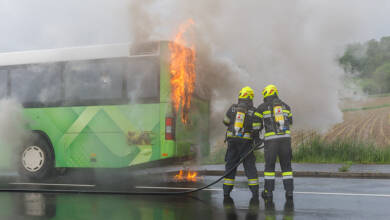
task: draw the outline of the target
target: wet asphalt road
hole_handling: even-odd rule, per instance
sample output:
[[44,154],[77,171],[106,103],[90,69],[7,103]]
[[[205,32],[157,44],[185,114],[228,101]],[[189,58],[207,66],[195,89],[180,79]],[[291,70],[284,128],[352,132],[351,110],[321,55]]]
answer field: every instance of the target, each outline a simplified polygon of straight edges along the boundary
[[[320,219],[390,219],[390,180],[362,179],[318,178],[295,178],[296,190],[294,197],[294,203],[286,203],[283,192],[281,180],[277,181],[274,203],[265,204],[261,198],[259,204],[250,200],[250,194],[243,177],[238,177],[236,187],[232,194],[233,200],[228,201],[223,199],[220,183],[204,191],[185,196],[109,195],[105,194],[59,193],[42,193],[0,192],[0,219],[153,219],[157,220],[172,219]],[[179,191],[202,185],[202,183],[193,184],[181,183],[175,183],[168,177],[163,175],[128,177],[124,178],[111,175],[97,177],[88,173],[74,173],[70,175],[46,181],[33,182],[13,177],[0,177],[0,189],[21,189],[80,190],[97,192],[111,190],[128,192]],[[204,177],[203,184],[210,182],[218,177]]]

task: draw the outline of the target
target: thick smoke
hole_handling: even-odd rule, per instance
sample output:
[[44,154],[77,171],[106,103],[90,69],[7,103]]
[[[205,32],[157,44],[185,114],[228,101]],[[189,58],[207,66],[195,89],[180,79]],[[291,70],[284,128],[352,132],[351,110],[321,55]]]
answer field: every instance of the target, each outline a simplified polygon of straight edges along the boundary
[[[343,70],[338,66],[337,57],[342,51],[344,44],[354,38],[358,31],[356,22],[361,14],[360,8],[354,9],[350,8],[348,1],[341,3],[337,2],[283,1],[224,1],[202,1],[157,1],[153,3],[149,2],[149,13],[142,17],[132,18],[131,22],[139,24],[141,19],[154,20],[158,26],[148,26],[150,34],[161,39],[172,39],[176,28],[179,24],[192,17],[196,24],[195,28],[198,65],[198,83],[206,87],[212,97],[213,113],[213,126],[220,128],[221,120],[225,111],[231,103],[236,101],[238,92],[241,87],[248,85],[255,89],[255,105],[262,103],[261,89],[268,84],[275,84],[279,89],[280,97],[292,106],[295,122],[295,128],[302,129],[316,129],[323,131],[342,120],[342,113],[339,107],[339,92],[342,88]],[[219,134],[223,134],[223,129],[210,129]],[[136,29],[131,34],[138,35]],[[348,13],[344,12],[347,7]],[[146,32],[141,28],[142,33]]]
[[130,33],[132,33],[133,43],[136,44],[139,42],[143,42],[147,40],[151,40],[153,33],[154,28],[150,27],[159,27],[159,20],[152,17],[150,10],[152,6],[153,0],[146,0],[144,1],[132,1],[130,7],[130,14],[131,20]]
[[23,118],[22,111],[22,107],[20,103],[14,99],[1,99],[0,102],[0,141],[1,139],[0,148],[1,152],[0,161],[0,168],[12,168],[12,158],[9,158],[11,154],[18,151],[26,139],[30,137],[31,133],[26,129],[26,125],[27,121]]
[[2,99],[0,102],[0,119],[1,123],[0,130],[0,139],[5,145],[10,146],[21,146],[25,138],[29,137],[29,133],[25,127],[26,123],[23,117],[22,112],[23,109],[20,103],[14,99]]
[[[0,3],[0,11],[4,17],[0,24],[4,33],[0,38],[0,51],[7,51],[65,47],[80,45],[103,44],[131,41],[136,42],[152,40],[171,40],[180,24],[192,17],[196,24],[193,31],[198,54],[198,81],[212,98],[214,126],[221,126],[222,115],[231,102],[235,102],[240,88],[247,85],[252,86],[255,90],[255,105],[261,104],[261,89],[268,84],[275,84],[279,88],[281,98],[292,106],[295,119],[295,127],[325,129],[338,122],[343,118],[339,108],[339,92],[342,87],[342,71],[338,66],[336,60],[346,43],[359,38],[364,40],[383,35],[388,29],[387,18],[389,3],[383,0],[378,0],[374,3],[366,1],[306,1],[302,0],[290,1],[266,1],[248,0],[244,1],[224,0],[200,0],[196,1],[184,0],[122,0],[111,2],[100,0],[87,0],[83,2],[72,0],[59,5],[48,0],[43,0],[38,3],[25,0],[16,2],[8,1]],[[51,93],[42,93],[40,99],[47,100]],[[210,129],[219,134],[223,134],[223,129]]]

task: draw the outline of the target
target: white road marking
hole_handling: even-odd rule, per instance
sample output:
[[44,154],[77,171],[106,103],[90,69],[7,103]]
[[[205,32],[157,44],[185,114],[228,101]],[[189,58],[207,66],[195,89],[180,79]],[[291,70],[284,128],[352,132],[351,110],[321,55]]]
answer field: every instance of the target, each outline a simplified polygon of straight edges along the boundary
[[[332,195],[351,196],[362,196],[381,197],[390,197],[390,194],[371,194],[351,193],[344,193],[324,192],[301,192],[295,191],[294,194],[303,194],[322,195]],[[198,188],[194,188],[174,187],[161,187],[141,186],[137,186],[134,188],[143,189],[159,189],[178,190],[194,190]],[[222,191],[222,189],[218,188],[208,188],[203,190],[214,191]]]
[[[137,186],[134,188],[143,189],[161,189],[178,190],[194,190],[198,188],[189,188],[173,187],[158,187],[142,186]],[[222,189],[216,188],[207,188],[203,190],[212,191],[222,191]]]
[[322,195],[333,195],[350,196],[361,196],[378,197],[390,197],[390,194],[371,194],[353,193],[342,193],[324,192],[294,192],[294,194],[305,194]]
[[[359,196],[378,197],[390,197],[390,194],[373,194],[353,193],[346,193],[326,192],[303,192],[295,191],[294,194],[301,194],[322,195],[327,195],[348,196]],[[8,183],[11,185],[25,185],[46,186],[59,186],[78,187],[94,187],[97,185],[79,184],[61,184],[41,183],[19,183],[15,182],[17,183]],[[177,187],[162,187],[142,186],[137,186],[134,188],[143,189],[157,189],[178,190],[194,190],[198,188]],[[220,188],[207,188],[203,190],[210,191],[222,191],[222,189]]]
[[44,183],[21,183],[15,182],[17,183],[8,183],[11,185],[26,185],[43,186],[60,186],[77,187],[94,187],[97,185],[80,184],[60,184]]

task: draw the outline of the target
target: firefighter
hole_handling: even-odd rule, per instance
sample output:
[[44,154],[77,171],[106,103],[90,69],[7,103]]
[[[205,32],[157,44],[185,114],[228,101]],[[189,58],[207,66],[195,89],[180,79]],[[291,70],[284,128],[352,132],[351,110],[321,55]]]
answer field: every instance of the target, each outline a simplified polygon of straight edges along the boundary
[[[252,147],[253,141],[258,142],[260,123],[261,118],[259,114],[255,115],[256,108],[253,105],[254,91],[249,87],[245,87],[240,90],[237,104],[233,104],[228,110],[223,121],[223,122],[227,127],[226,139],[228,143],[228,146],[225,158],[226,164],[225,166],[226,172],[234,167],[238,163],[240,159],[250,151]],[[253,198],[258,198],[259,194],[259,186],[256,165],[256,159],[253,152],[243,161],[245,172],[248,179],[248,185],[252,193]],[[234,186],[236,170],[235,168],[233,171],[228,174],[224,180],[223,189],[225,198],[230,197],[230,193]]]
[[275,163],[278,156],[279,158],[282,173],[283,183],[286,194],[286,200],[293,200],[293,176],[291,164],[292,155],[290,131],[290,127],[293,123],[291,110],[289,106],[281,100],[280,101],[277,88],[273,85],[268,85],[263,90],[264,103],[258,106],[256,112],[261,116],[261,129],[264,129],[264,154],[265,158],[264,183],[264,189],[261,195],[266,200],[272,200],[275,181]]

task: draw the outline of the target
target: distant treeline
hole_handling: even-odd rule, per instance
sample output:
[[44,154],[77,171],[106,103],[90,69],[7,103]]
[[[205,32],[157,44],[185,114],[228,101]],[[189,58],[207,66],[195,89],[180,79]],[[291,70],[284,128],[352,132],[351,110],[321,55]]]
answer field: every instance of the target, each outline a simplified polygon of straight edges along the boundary
[[344,68],[345,72],[352,73],[353,78],[362,88],[364,92],[371,94],[390,93],[390,36],[381,38],[380,41],[374,39],[364,43],[355,43],[348,45],[343,55],[339,60],[340,65]]

